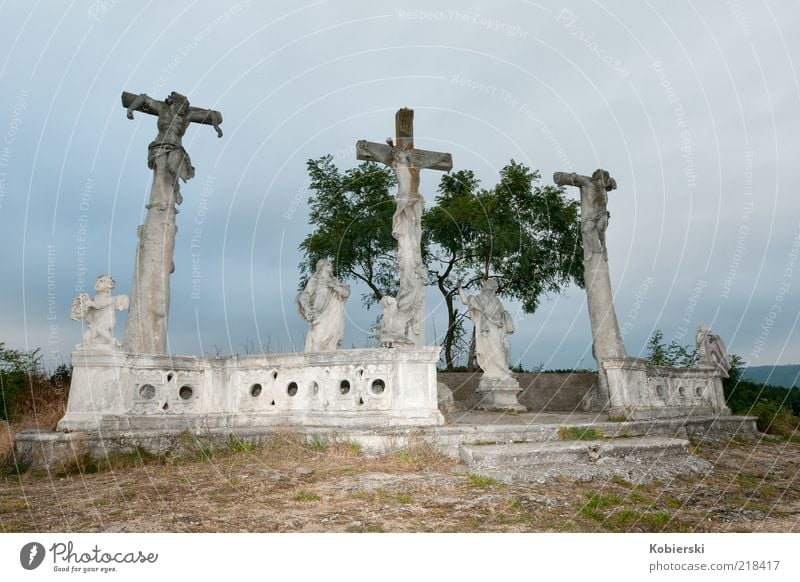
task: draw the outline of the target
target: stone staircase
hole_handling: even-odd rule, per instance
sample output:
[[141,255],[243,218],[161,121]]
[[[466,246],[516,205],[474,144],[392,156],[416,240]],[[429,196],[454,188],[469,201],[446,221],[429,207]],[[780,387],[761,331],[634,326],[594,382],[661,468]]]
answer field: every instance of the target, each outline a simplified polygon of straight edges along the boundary
[[493,478],[503,482],[544,482],[559,477],[580,481],[617,476],[636,483],[667,479],[678,473],[705,473],[711,469],[711,464],[689,454],[689,442],[684,439],[655,436],[601,439],[597,440],[557,440],[492,444],[462,444],[459,449],[459,455],[473,473]]

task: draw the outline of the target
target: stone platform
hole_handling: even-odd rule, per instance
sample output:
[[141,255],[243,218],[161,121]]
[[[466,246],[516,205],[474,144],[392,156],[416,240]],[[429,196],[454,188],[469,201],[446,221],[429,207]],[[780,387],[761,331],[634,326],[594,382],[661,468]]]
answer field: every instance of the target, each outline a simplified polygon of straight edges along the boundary
[[[466,461],[471,472],[503,480],[539,481],[561,475],[574,479],[587,479],[615,475],[634,481],[661,478],[677,472],[694,472],[708,470],[708,465],[688,453],[688,438],[728,438],[734,435],[758,436],[754,417],[689,417],[680,419],[610,422],[607,415],[580,413],[531,413],[513,414],[472,411],[447,415],[444,426],[409,426],[335,427],[318,425],[257,427],[237,426],[209,426],[204,428],[189,424],[156,429],[139,428],[31,434],[17,440],[17,456],[38,468],[62,465],[64,460],[45,456],[55,448],[42,443],[62,442],[61,448],[71,459],[84,453],[96,458],[106,455],[143,449],[155,454],[163,454],[180,447],[188,432],[210,444],[225,447],[232,434],[243,441],[257,444],[265,441],[277,431],[292,432],[310,439],[358,443],[366,455],[376,455],[420,444],[431,445],[449,456]],[[591,429],[595,440],[569,440]]]

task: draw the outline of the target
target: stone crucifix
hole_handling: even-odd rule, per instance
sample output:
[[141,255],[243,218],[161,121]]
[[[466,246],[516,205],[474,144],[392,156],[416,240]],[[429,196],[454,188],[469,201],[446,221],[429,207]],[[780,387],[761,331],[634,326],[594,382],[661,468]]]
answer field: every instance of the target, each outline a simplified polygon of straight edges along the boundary
[[610,214],[607,209],[608,197],[607,193],[617,187],[616,182],[606,170],[598,169],[589,177],[572,173],[556,172],[553,177],[555,184],[561,186],[574,186],[580,188],[581,204],[581,222],[585,286],[593,340],[593,354],[597,363],[600,380],[600,398],[603,404],[608,402],[608,387],[602,363],[609,358],[626,358],[625,348],[622,340],[614,307],[608,264],[605,235]]
[[127,110],[128,119],[133,119],[133,111],[139,111],[157,116],[158,135],[148,148],[148,166],[154,173],[145,223],[138,228],[138,242],[128,317],[123,344],[127,352],[139,354],[166,354],[170,288],[169,278],[174,269],[173,257],[177,227],[175,221],[178,206],[182,201],[178,180],[188,181],[196,173],[182,144],[182,138],[191,122],[212,125],[221,138],[222,115],[216,111],[192,107],[185,96],[173,92],[163,101],[155,100],[144,94],[138,95],[122,92],[122,104]]
[[[378,162],[389,166],[394,170],[398,183],[397,204],[393,219],[392,234],[397,241],[397,259],[399,278],[399,289],[396,299],[396,311],[393,315],[391,323],[384,321],[384,326],[389,325],[394,328],[392,344],[396,347],[421,347],[425,345],[425,289],[427,285],[427,270],[422,260],[421,249],[422,230],[421,223],[424,201],[419,189],[420,169],[432,169],[449,172],[452,168],[452,154],[414,149],[413,110],[402,107],[396,114],[396,142],[390,138],[383,144],[359,140],[356,145],[357,159]],[[398,341],[396,330],[404,330],[405,341]],[[378,327],[376,334],[381,340],[382,331]]]

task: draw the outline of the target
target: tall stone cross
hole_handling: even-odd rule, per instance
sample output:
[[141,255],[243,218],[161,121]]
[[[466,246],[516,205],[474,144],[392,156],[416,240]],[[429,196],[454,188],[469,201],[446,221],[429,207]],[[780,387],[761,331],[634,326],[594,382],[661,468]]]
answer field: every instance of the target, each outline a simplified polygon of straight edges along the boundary
[[581,223],[585,284],[593,341],[593,354],[597,363],[600,381],[600,397],[607,402],[609,397],[608,388],[603,363],[606,359],[627,357],[619,328],[614,306],[609,271],[605,236],[610,214],[607,209],[608,192],[617,188],[616,182],[606,170],[598,169],[589,177],[573,173],[557,172],[553,176],[555,184],[562,186],[574,186],[580,188],[581,206]]
[[396,299],[397,314],[395,318],[400,320],[407,342],[394,340],[393,345],[399,347],[406,346],[421,347],[425,345],[425,290],[427,286],[427,270],[422,260],[421,249],[421,223],[424,201],[419,191],[420,169],[431,169],[449,172],[452,168],[452,154],[414,149],[413,110],[404,108],[397,111],[395,119],[396,131],[396,141],[387,139],[385,144],[370,142],[363,140],[356,142],[357,159],[377,162],[390,166],[394,171],[398,182],[397,205],[393,218],[392,235],[397,241],[397,259],[399,278],[399,290]]
[[194,168],[182,144],[182,138],[191,122],[212,125],[221,138],[222,115],[216,111],[191,107],[186,97],[174,92],[161,102],[143,94],[122,93],[122,104],[127,110],[128,119],[133,119],[133,111],[139,111],[157,116],[158,135],[148,148],[148,166],[154,173],[145,223],[138,228],[138,244],[130,300],[130,305],[123,346],[129,353],[146,354],[166,354],[170,297],[170,276],[174,269],[173,257],[177,227],[175,221],[177,207],[182,201],[178,180],[186,181],[194,177]]

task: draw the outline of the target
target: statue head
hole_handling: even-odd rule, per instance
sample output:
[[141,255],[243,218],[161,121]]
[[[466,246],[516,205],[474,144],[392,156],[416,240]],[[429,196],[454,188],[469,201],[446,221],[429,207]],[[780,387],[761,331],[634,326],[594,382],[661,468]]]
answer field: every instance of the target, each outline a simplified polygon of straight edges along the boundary
[[333,272],[332,268],[332,264],[326,259],[319,259],[316,264],[315,269],[315,274],[324,275],[328,275],[332,276]]
[[109,275],[100,275],[96,280],[94,288],[96,292],[110,291],[115,288],[115,282],[113,278]]
[[498,287],[497,281],[493,278],[487,278],[484,282],[482,286],[482,290],[488,292],[495,293]]
[[616,181],[610,176],[609,172],[602,169],[598,169],[593,173],[591,178],[593,182],[598,182],[598,181],[602,184],[606,191],[610,191],[616,189],[617,187]]
[[697,333],[700,334],[707,334],[710,330],[710,329],[707,325],[700,323],[697,328]]
[[169,96],[164,99],[165,103],[170,106],[173,110],[182,115],[188,114],[190,104],[187,97],[183,95],[173,91]]
[[391,296],[385,296],[381,298],[379,303],[383,313],[386,314],[395,312],[397,308],[397,302],[395,298]]

